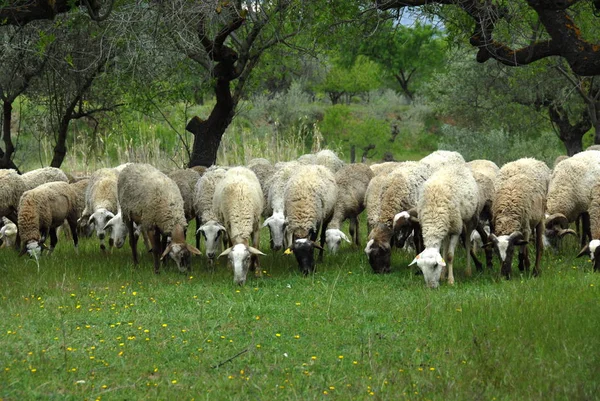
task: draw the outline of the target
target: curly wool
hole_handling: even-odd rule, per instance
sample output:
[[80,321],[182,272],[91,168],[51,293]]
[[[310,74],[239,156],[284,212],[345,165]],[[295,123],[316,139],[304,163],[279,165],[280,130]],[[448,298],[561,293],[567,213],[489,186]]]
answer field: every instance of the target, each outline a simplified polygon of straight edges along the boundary
[[178,169],[170,172],[166,175],[170,178],[177,184],[184,202],[184,210],[187,222],[195,217],[194,202],[194,191],[197,183],[201,176],[198,172],[192,169]]
[[[254,172],[260,183],[261,187],[264,197],[264,204],[267,205],[268,201],[269,188],[271,181],[271,177],[273,176],[277,169],[273,166],[269,160],[262,158],[257,158],[250,160],[246,167]],[[263,210],[263,214],[269,213],[266,207]]]
[[0,170],[0,216],[5,216],[14,215],[14,218],[18,209],[19,201],[23,193],[27,190],[26,185],[22,178],[15,170],[8,169],[6,170]]
[[464,224],[473,220],[477,213],[478,199],[478,186],[469,170],[464,163],[460,165],[448,165],[444,168],[436,171],[423,185],[420,198],[417,206],[418,214],[423,236],[425,248],[440,248],[443,240],[450,235],[461,235]]
[[95,171],[90,177],[85,195],[86,201],[85,211],[81,214],[86,217],[92,214],[98,209],[103,208],[116,215],[118,209],[117,188],[117,184],[119,173],[118,169],[110,168],[102,168]]
[[217,184],[224,178],[227,169],[216,166],[207,170],[196,184],[193,197],[193,206],[196,214],[201,220],[203,224],[209,221],[218,219],[213,210],[213,198]]
[[443,168],[447,166],[459,164],[463,164],[466,162],[460,153],[452,151],[438,150],[421,159],[420,162],[428,166],[432,174],[439,169]]
[[378,163],[370,165],[370,167],[373,172],[375,176],[382,174],[388,174],[401,164],[403,162],[381,162],[383,163]]
[[296,238],[306,238],[310,230],[316,231],[318,224],[331,218],[337,197],[338,190],[334,174],[327,168],[320,165],[308,165],[299,167],[286,186],[284,191],[285,207],[285,214],[288,221],[288,233]]
[[89,178],[85,178],[75,182],[69,184],[71,185],[77,196],[76,201],[76,208],[79,215],[82,215],[83,211],[85,207],[85,200],[87,188],[90,180]]
[[77,195],[74,189],[66,182],[51,182],[39,186],[23,193],[19,204],[18,225],[21,238],[24,244],[26,244],[31,241],[41,241],[40,231],[45,232],[50,229],[58,227],[62,225],[66,218],[74,225],[78,217],[76,208],[77,200]]
[[26,190],[32,189],[36,187],[45,183],[52,182],[60,181],[65,182],[69,182],[67,175],[61,170],[57,168],[51,167],[47,167],[38,169],[22,174],[22,178],[26,186]]
[[[478,211],[480,214],[484,211],[491,214],[492,203],[495,196],[495,180],[500,170],[496,164],[487,160],[474,160],[467,163],[467,165],[471,171],[477,183],[479,191]],[[484,216],[489,218],[491,216]]]
[[298,169],[301,165],[296,161],[290,161],[292,162],[280,163],[277,169],[272,176],[267,182],[267,185],[269,189],[266,197],[265,214],[272,215],[273,213],[284,212],[284,196],[285,188],[290,178]]
[[130,164],[119,174],[118,183],[118,197],[124,221],[131,220],[137,224],[145,231],[157,227],[165,235],[170,235],[176,226],[186,227],[187,223],[184,212],[184,202],[178,187],[174,181],[149,164]]
[[580,214],[588,210],[591,200],[591,193],[590,189],[594,184],[596,178],[600,173],[600,151],[594,150],[579,153],[561,162],[555,167],[550,180],[547,197],[547,213],[551,215],[559,213],[564,215],[570,222],[575,221]]
[[245,240],[249,242],[253,234],[258,232],[260,216],[261,216],[264,204],[264,200],[260,183],[253,171],[245,167],[235,167],[228,170],[224,177],[218,184],[215,189],[213,200],[213,207],[219,219],[225,227],[232,244],[240,243]]
[[335,180],[338,187],[338,194],[334,208],[333,217],[328,227],[332,229],[339,229],[343,221],[348,218],[357,216],[365,209],[364,201],[366,190],[374,174],[368,165],[361,163],[354,163],[343,166],[335,175]]

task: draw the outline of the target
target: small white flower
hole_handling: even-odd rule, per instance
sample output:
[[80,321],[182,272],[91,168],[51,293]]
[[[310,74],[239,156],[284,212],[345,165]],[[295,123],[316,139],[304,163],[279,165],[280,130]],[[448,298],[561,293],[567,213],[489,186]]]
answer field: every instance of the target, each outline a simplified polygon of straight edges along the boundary
[[288,357],[288,354],[286,353],[282,354],[286,357]]
[[288,288],[291,288],[291,285],[289,283],[285,286]]

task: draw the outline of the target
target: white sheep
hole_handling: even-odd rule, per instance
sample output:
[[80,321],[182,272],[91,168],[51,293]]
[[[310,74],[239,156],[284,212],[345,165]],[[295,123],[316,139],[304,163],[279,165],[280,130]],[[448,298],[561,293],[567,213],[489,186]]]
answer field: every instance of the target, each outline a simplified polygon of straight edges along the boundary
[[11,221],[5,217],[2,217],[2,226],[0,229],[0,240],[3,240],[2,245],[0,245],[0,248],[9,247],[15,246],[18,232],[16,224]]
[[529,270],[528,249],[526,245],[529,241],[534,231],[536,235],[536,259],[534,274],[538,276],[541,272],[539,264],[543,250],[542,239],[546,205],[546,199],[551,172],[546,163],[530,158],[523,158],[503,165],[495,182],[495,196],[492,203],[493,233],[488,237],[499,253],[502,264],[501,272],[508,280],[511,275],[512,259],[515,247],[519,245],[519,270]]
[[[422,232],[425,249],[409,265],[416,264],[422,271],[426,284],[431,288],[438,288],[443,269],[447,266],[448,284],[454,284],[453,265],[454,251],[461,234],[470,232],[476,227],[478,216],[478,188],[471,172],[464,163],[447,165],[443,168],[437,170],[423,185],[422,191],[417,208],[418,217]],[[469,254],[467,251],[467,263],[466,274],[471,275]],[[446,261],[442,256],[440,251],[444,242],[446,249]]]
[[419,226],[416,219],[416,209],[421,187],[430,175],[429,167],[419,162],[403,162],[386,175],[381,175],[376,177],[383,177],[380,195],[377,200],[379,209],[376,215],[377,217],[369,234],[368,241],[365,250],[374,273],[386,273],[391,271],[391,248],[393,244],[393,233],[398,238],[397,245],[402,248],[406,240],[411,233],[416,232],[414,237],[417,250],[421,248],[418,241],[420,237]]
[[577,220],[580,215],[583,222],[581,242],[582,248],[591,238],[589,216],[587,212],[591,201],[591,189],[595,182],[596,178],[600,173],[600,151],[594,150],[588,150],[577,154],[559,163],[552,173],[547,196],[547,214],[545,235],[549,243],[556,244],[559,238],[573,232],[568,230],[568,224]]
[[590,224],[591,238],[590,242],[583,247],[576,257],[589,256],[593,264],[594,271],[600,271],[600,177],[599,175],[591,189],[591,200],[588,211],[590,219]]
[[197,183],[194,192],[194,210],[196,214],[200,219],[201,225],[198,229],[196,235],[196,245],[199,246],[199,239],[201,234],[205,239],[205,251],[210,264],[214,263],[219,244],[219,240],[226,237],[225,228],[220,221],[213,210],[213,198],[216,186],[225,176],[227,169],[222,167],[213,166],[206,171]]
[[466,162],[460,153],[452,151],[438,150],[421,159],[420,162],[426,165],[430,168],[432,174],[441,168],[451,165],[462,164]]
[[[266,206],[267,202],[267,199],[269,190],[269,186],[270,180],[273,175],[277,169],[272,165],[270,161],[264,158],[254,158],[248,162],[246,167],[253,171],[259,180],[264,197],[264,202]],[[267,208],[262,209],[264,213],[267,213]],[[263,216],[267,217],[268,215]]]
[[336,153],[328,149],[325,149],[320,151],[315,154],[315,164],[322,165],[326,167],[334,173],[334,174],[342,168],[345,164],[337,155]]
[[[320,165],[307,165],[298,167],[296,172],[289,180],[284,190],[285,208],[285,214],[288,226],[287,231],[288,243],[297,260],[301,272],[306,275],[314,271],[314,247],[320,249],[319,260],[322,260],[326,229],[333,215],[333,210],[337,197],[338,190],[334,175],[328,168]],[[320,229],[321,231],[321,244],[315,243]]]
[[290,178],[298,169],[300,165],[297,161],[292,161],[285,163],[281,163],[278,168],[267,183],[268,190],[267,199],[265,206],[265,214],[269,216],[264,220],[263,227],[268,227],[270,234],[270,248],[276,251],[291,245],[286,243],[285,239],[286,221],[284,213],[285,202],[284,197],[285,188]]
[[380,162],[382,163],[377,163],[370,165],[371,170],[373,171],[374,175],[387,174],[393,170],[401,164],[403,162]]
[[[106,225],[108,221],[114,217],[119,208],[117,196],[117,184],[119,172],[116,168],[101,168],[93,173],[90,177],[85,195],[86,203],[85,209],[83,210],[80,224],[86,221],[89,226],[94,225],[96,234],[100,241],[100,248],[104,251],[106,248],[104,242],[106,234]],[[108,245],[113,246],[114,239],[110,237]]]
[[258,255],[264,255],[259,249],[260,218],[264,204],[264,199],[259,181],[254,172],[246,167],[235,167],[228,170],[222,180],[217,184],[213,198],[213,209],[219,219],[225,227],[230,241],[230,247],[222,252],[220,256],[228,256],[234,271],[234,282],[242,286],[246,281],[248,270],[255,270],[258,265]]
[[4,217],[5,216],[15,224],[17,221],[17,214],[19,201],[23,193],[28,189],[21,175],[18,174],[15,170],[9,169],[2,169],[0,172],[0,216]]
[[[364,200],[367,187],[374,174],[368,165],[361,163],[347,164],[335,173],[335,178],[338,189],[338,194],[334,209],[333,217],[326,231],[326,242],[331,253],[335,254],[339,248],[342,240],[360,246],[359,226],[358,215],[365,209]],[[350,218],[350,225],[349,230],[352,241],[340,230],[342,222]]]
[[23,174],[21,176],[26,186],[26,190],[32,189],[36,187],[45,183],[52,182],[60,181],[65,182],[69,182],[67,175],[61,170],[57,168],[53,167],[45,167],[39,169],[33,170]]
[[173,180],[177,185],[184,201],[184,210],[186,218],[188,222],[197,216],[194,209],[194,192],[197,183],[201,177],[199,173],[192,169],[177,169],[168,173],[167,176]]
[[[129,240],[132,250],[134,264],[138,264],[137,241],[133,224],[137,223],[141,226],[141,230],[150,234],[154,259],[154,273],[159,274],[160,261],[167,255],[174,259],[180,271],[191,271],[190,260],[191,254],[200,254],[199,250],[185,241],[185,230],[187,223],[185,216],[183,199],[175,182],[152,166],[147,164],[130,164],[123,169],[119,175],[118,182],[118,199],[122,214],[123,220],[129,231]],[[164,252],[161,248],[161,234],[171,238]]]
[[20,254],[27,252],[32,256],[36,256],[41,252],[41,248],[46,238],[50,235],[50,252],[54,249],[58,241],[56,229],[61,226],[65,219],[68,221],[76,251],[78,243],[78,238],[76,229],[78,217],[76,205],[77,201],[77,195],[71,186],[66,182],[57,181],[43,184],[24,192],[20,200],[18,211],[18,230],[23,245]]

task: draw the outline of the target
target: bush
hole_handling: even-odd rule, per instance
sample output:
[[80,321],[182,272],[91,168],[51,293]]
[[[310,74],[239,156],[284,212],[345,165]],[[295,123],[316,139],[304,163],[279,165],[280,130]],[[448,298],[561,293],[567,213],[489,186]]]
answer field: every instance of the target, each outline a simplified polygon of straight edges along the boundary
[[555,158],[559,155],[564,153],[560,140],[552,132],[543,132],[536,138],[522,138],[501,129],[494,129],[487,132],[478,132],[449,125],[441,126],[442,138],[439,144],[439,149],[459,151],[467,161],[478,159],[487,159],[493,161],[500,166],[508,162],[524,157],[532,157],[545,162],[551,167]]

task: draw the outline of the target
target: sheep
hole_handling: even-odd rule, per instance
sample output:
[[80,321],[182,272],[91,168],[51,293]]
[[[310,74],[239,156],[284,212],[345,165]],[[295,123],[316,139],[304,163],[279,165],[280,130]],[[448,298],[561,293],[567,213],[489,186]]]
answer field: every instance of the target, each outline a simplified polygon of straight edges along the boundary
[[213,210],[213,197],[216,186],[224,177],[227,169],[215,166],[208,169],[197,183],[194,192],[194,209],[196,214],[200,219],[201,224],[196,233],[196,246],[199,247],[199,239],[201,234],[205,239],[205,251],[210,264],[213,264],[219,243],[220,236],[226,237],[225,228],[219,221]]
[[451,165],[460,164],[464,164],[465,162],[464,158],[457,152],[452,151],[438,150],[421,159],[420,162],[428,166],[432,174],[439,169]]
[[[474,236],[484,243],[488,242],[488,235],[490,231],[489,225],[492,221],[491,208],[495,193],[495,180],[500,170],[494,162],[487,160],[474,160],[467,163],[467,165],[471,171],[479,189],[479,224],[475,232],[471,233],[470,237]],[[492,250],[488,247],[484,248],[486,256],[486,265],[490,270],[492,267]],[[471,240],[471,255],[476,265],[477,271],[483,268],[475,256],[476,247]],[[487,232],[484,228],[488,227]]]
[[[77,195],[76,204],[77,214],[81,216],[85,207],[85,197],[87,189],[89,182],[89,178],[84,178],[72,182],[69,184],[73,189]],[[93,229],[93,223],[90,225],[87,220],[83,220],[80,218],[78,222],[78,234],[81,239],[82,236],[89,237]],[[70,232],[69,228],[68,223],[64,222],[61,228],[67,237],[70,238]]]
[[547,213],[545,234],[547,242],[555,245],[565,234],[574,234],[573,230],[568,230],[568,223],[575,221],[581,214],[583,223],[582,227],[581,246],[583,247],[591,239],[589,216],[587,211],[591,201],[591,189],[600,171],[600,151],[594,150],[589,150],[577,154],[563,161],[553,169],[547,196]]
[[61,170],[57,168],[51,167],[46,167],[44,168],[36,169],[23,174],[21,176],[26,186],[26,190],[32,189],[42,184],[50,182],[60,181],[65,182],[69,182],[67,175]]
[[[123,169],[119,175],[117,184],[118,198],[123,220],[129,231],[129,241],[132,251],[134,265],[139,265],[137,251],[137,238],[134,231],[134,223],[141,225],[141,230],[150,234],[154,259],[154,273],[159,274],[160,261],[167,255],[174,259],[180,271],[191,271],[190,260],[191,254],[200,254],[199,250],[185,241],[185,230],[187,226],[184,210],[184,202],[178,187],[175,182],[151,165],[145,164],[130,164]],[[161,234],[171,238],[164,251],[161,249]]]
[[326,149],[320,151],[315,154],[315,164],[322,165],[326,167],[331,170],[334,174],[344,166],[345,164],[333,151]]
[[[117,196],[117,184],[119,172],[116,168],[101,168],[93,173],[90,178],[86,192],[86,205],[81,215],[81,222],[87,221],[88,225],[94,225],[98,237],[100,241],[100,247],[103,252],[106,248],[104,242],[106,234],[106,225],[108,221],[114,217],[119,208]],[[111,236],[109,239],[109,246],[114,246],[114,240]]]
[[73,188],[66,182],[58,181],[40,185],[23,193],[18,208],[18,229],[23,246],[19,255],[23,255],[27,252],[32,256],[37,256],[41,252],[41,248],[48,234],[51,240],[50,247],[50,253],[55,247],[58,241],[56,230],[66,219],[69,225],[72,234],[74,245],[77,252],[78,238],[76,229],[78,217],[76,206],[77,200],[77,195]]
[[[220,221],[222,221],[228,235],[230,247],[223,251],[218,257],[227,256],[234,270],[234,284],[243,285],[246,281],[248,270],[256,271],[258,264],[258,255],[266,255],[259,250],[260,218],[264,204],[264,199],[259,181],[254,172],[246,167],[235,167],[228,170],[223,178],[216,186],[213,198],[213,209]],[[252,240],[252,246],[249,245]]]
[[189,168],[195,171],[201,176],[207,171],[207,167],[203,166],[194,166]]
[[[319,261],[323,258],[323,245],[325,241],[325,232],[332,217],[338,191],[334,174],[326,167],[319,165],[299,166],[296,172],[289,180],[284,190],[285,212],[287,224],[287,235],[291,250],[294,254],[302,274],[307,275],[314,271],[315,264],[313,251],[315,247],[320,250]],[[321,228],[321,238],[319,245],[315,241]]]
[[2,245],[1,243],[0,248],[9,247],[15,246],[16,244],[17,232],[18,234],[17,226],[11,221],[5,217],[2,217],[2,226],[0,229],[0,240],[2,240]]
[[569,156],[565,155],[560,155],[556,157],[553,164],[553,170],[555,169],[558,164],[565,160],[569,158]]
[[[261,189],[263,193],[264,197],[264,204],[266,205],[268,201],[267,197],[268,197],[270,181],[271,178],[277,169],[267,159],[261,158],[256,158],[249,161],[247,167],[255,173],[261,185]],[[266,206],[263,210],[264,214],[268,213]],[[264,216],[264,217],[268,217],[268,214]]]
[[492,205],[493,232],[489,237],[489,246],[493,245],[497,251],[502,262],[501,272],[506,279],[510,279],[511,273],[512,258],[515,246],[520,246],[519,253],[519,270],[529,270],[529,261],[527,244],[534,230],[536,237],[536,260],[534,270],[536,276],[541,273],[539,266],[543,249],[542,239],[545,215],[547,191],[550,181],[551,171],[545,163],[531,158],[523,158],[503,165],[495,181],[495,195]]
[[586,151],[595,150],[600,150],[600,144],[593,144],[595,145],[591,145],[585,149]]
[[[365,249],[370,265],[375,273],[390,273],[391,250],[394,232],[397,234],[399,247],[403,246],[408,236],[416,229],[415,241],[420,238],[420,232],[415,213],[413,211],[417,206],[420,188],[430,175],[429,167],[419,162],[403,162],[391,172],[383,177],[384,182],[378,199],[379,207],[377,218],[369,235],[367,245]],[[419,240],[417,242],[417,250],[421,248]]]
[[326,232],[326,242],[331,253],[335,254],[339,248],[342,240],[351,243],[350,239],[340,230],[341,225],[343,221],[349,218],[350,222],[349,232],[355,245],[360,246],[359,225],[358,216],[365,208],[364,201],[364,197],[369,183],[374,174],[368,165],[360,163],[346,165],[336,172],[335,178],[338,189],[338,196],[334,208],[334,214]]
[[286,243],[285,238],[286,220],[284,214],[284,193],[287,183],[292,175],[296,172],[300,165],[297,161],[292,161],[280,165],[278,169],[267,182],[268,192],[265,207],[266,212],[262,213],[269,216],[264,220],[263,227],[268,227],[270,232],[270,248],[277,251],[290,245]]
[[21,175],[18,174],[15,170],[9,169],[2,169],[0,172],[0,216],[4,217],[5,216],[15,224],[17,221],[17,214],[19,201],[23,193],[28,189],[26,184]]
[[201,177],[199,173],[192,169],[180,169],[176,170],[173,170],[166,175],[173,180],[177,185],[184,201],[184,210],[186,218],[188,222],[197,216],[194,209],[193,202],[195,186]]
[[401,164],[403,162],[381,162],[383,163],[378,163],[370,165],[371,170],[373,171],[374,175],[387,174],[393,170]]
[[590,217],[590,224],[591,238],[590,242],[583,247],[577,256],[578,257],[589,255],[593,263],[593,267],[594,271],[600,271],[600,195],[600,179],[597,178],[591,190],[591,200],[588,212]]
[[[465,163],[451,163],[433,173],[423,185],[417,208],[418,217],[421,227],[425,249],[417,255],[410,265],[416,264],[422,271],[426,284],[431,288],[438,288],[443,268],[447,267],[448,279],[448,284],[454,284],[453,265],[454,251],[461,234],[468,235],[477,224],[478,214],[478,189],[476,181]],[[442,243],[446,241],[446,262],[440,252]],[[467,251],[467,275],[471,275],[469,254]]]

